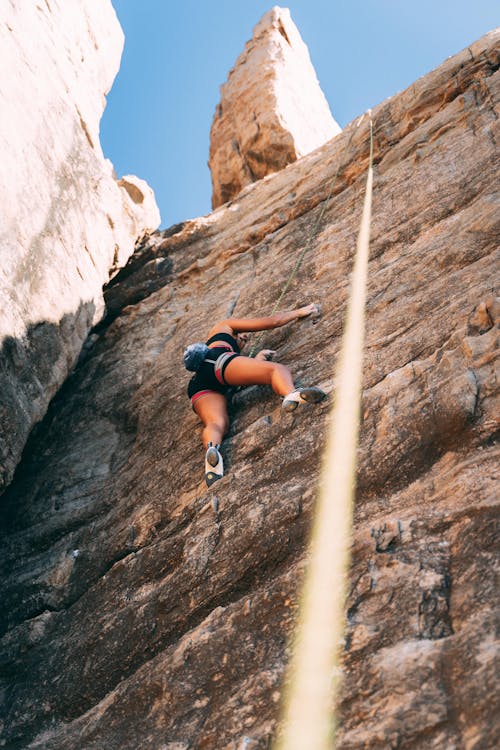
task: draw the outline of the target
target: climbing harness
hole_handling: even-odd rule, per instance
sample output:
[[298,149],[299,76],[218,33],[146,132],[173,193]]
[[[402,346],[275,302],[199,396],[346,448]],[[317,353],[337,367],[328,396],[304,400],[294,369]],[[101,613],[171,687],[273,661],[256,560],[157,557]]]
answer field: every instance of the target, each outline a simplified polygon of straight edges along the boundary
[[221,354],[215,360],[208,357],[210,349],[207,345],[201,342],[197,342],[186,347],[183,357],[184,364],[187,370],[194,372],[198,372],[203,362],[213,363],[215,376],[222,385],[226,385],[223,375],[224,367],[227,361],[235,355],[233,351],[228,351]]
[[305,579],[285,701],[283,730],[275,750],[331,750],[334,746],[335,718],[332,714],[338,688],[338,679],[331,678],[339,673],[338,652],[343,639],[344,604],[352,531],[352,512],[356,472],[356,459],[362,386],[362,358],[364,342],[364,325],[373,178],[373,125],[370,111],[368,111],[370,123],[370,152],[364,204],[358,239],[342,347],[335,375],[336,397],[319,486],[321,490],[317,501]]

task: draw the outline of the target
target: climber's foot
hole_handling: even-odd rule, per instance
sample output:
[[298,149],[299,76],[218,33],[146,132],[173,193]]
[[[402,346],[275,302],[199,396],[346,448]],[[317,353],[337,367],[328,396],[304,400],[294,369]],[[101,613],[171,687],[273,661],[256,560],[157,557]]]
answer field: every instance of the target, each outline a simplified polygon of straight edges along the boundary
[[217,466],[220,457],[219,450],[220,446],[218,445],[214,446],[212,443],[208,443],[206,455],[206,461],[213,467]]
[[305,402],[310,403],[317,403],[325,398],[326,394],[318,387],[309,387],[307,388],[299,388],[284,397],[282,404],[282,409],[286,412],[293,412],[300,404]]
[[207,486],[209,487],[216,481],[222,478],[224,473],[223,466],[223,460],[219,450],[219,445],[214,446],[209,442],[205,458],[205,478]]

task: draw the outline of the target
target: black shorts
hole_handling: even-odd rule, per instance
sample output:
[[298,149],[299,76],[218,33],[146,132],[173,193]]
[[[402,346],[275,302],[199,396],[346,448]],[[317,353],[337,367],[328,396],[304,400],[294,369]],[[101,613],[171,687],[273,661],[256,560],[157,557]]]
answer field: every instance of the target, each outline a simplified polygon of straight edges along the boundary
[[193,406],[196,400],[208,392],[214,392],[225,394],[230,386],[226,384],[224,377],[225,370],[230,361],[240,355],[223,347],[213,347],[210,351],[209,358],[215,360],[215,362],[204,361],[200,368],[190,380],[188,385],[187,392]]

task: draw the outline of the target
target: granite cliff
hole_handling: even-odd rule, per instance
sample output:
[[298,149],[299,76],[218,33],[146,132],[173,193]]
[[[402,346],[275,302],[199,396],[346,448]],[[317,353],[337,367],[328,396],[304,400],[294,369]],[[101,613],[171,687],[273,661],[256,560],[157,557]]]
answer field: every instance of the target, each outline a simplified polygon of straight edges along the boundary
[[99,125],[107,94],[118,70],[124,38],[110,0],[70,0],[63,2],[20,3],[10,0],[3,4],[0,31],[0,52],[4,74],[0,81],[0,194],[2,202],[2,221],[0,231],[0,292],[2,303],[0,318],[0,490],[10,481],[32,426],[44,416],[49,402],[73,368],[90,329],[104,313],[102,286],[132,254],[136,241],[159,226],[160,218],[152,191],[144,181],[129,175],[117,180],[112,164],[104,158],[99,139]]
[[[369,145],[366,116],[313,152],[246,188],[211,214],[151,235],[104,290],[110,317],[90,336],[78,365],[33,433],[14,479],[2,498],[2,641],[3,747],[20,749],[264,750],[277,730],[283,677],[330,402],[292,416],[282,416],[277,398],[265,387],[244,388],[231,401],[232,425],[223,446],[228,474],[209,491],[205,488],[197,421],[184,394],[188,377],[180,365],[183,345],[204,336],[211,322],[232,313],[244,316],[270,309],[314,226],[310,250],[287,296],[285,307],[317,300],[323,315],[267,334],[265,341],[304,383],[318,383],[334,398],[333,366],[338,349],[362,200]],[[493,289],[499,235],[498,148],[500,103],[499,30],[487,35],[373,111],[375,176],[362,424],[344,656],[339,748],[494,749],[499,735],[496,672],[495,524],[498,517],[498,394],[496,372],[499,305]]]

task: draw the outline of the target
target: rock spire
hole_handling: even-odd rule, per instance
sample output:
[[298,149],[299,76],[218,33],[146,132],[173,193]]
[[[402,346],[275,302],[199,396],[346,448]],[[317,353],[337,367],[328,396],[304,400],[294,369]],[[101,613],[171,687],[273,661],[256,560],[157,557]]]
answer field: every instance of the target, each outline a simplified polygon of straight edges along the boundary
[[210,136],[210,166],[213,189],[212,204],[214,208],[235,197],[243,187],[281,169],[298,158],[310,152],[340,132],[340,128],[331,115],[328,104],[320,88],[307,48],[291,18],[289,10],[277,6],[264,15],[221,89],[221,99],[215,113]]

